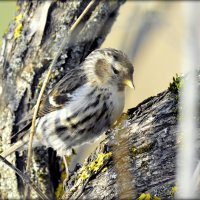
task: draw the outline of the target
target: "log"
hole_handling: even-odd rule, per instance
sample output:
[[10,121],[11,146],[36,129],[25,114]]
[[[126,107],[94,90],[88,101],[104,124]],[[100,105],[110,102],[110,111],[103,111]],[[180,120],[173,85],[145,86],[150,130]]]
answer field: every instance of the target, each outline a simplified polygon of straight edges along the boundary
[[[0,153],[8,148],[17,138],[12,135],[21,128],[17,124],[32,108],[35,104],[42,84],[48,68],[64,38],[69,36],[67,34],[72,25],[90,2],[89,0],[69,1],[65,0],[51,1],[24,1],[20,0],[17,2],[18,10],[15,19],[10,25],[8,32],[4,36],[0,59],[0,102]],[[100,46],[109,32],[112,25],[116,18],[118,11],[124,0],[111,1],[105,0],[101,1],[97,0],[85,16],[73,33],[71,39],[63,50],[56,65],[53,70],[46,92],[47,93],[57,81],[61,79],[67,70],[75,67],[93,50]],[[59,159],[55,158],[54,152],[38,148],[34,152],[31,178],[50,199],[54,199],[60,176]],[[21,198],[24,191],[23,181],[11,170],[1,162],[0,167],[0,199],[17,199]],[[19,156],[18,154],[10,156],[9,161],[23,172],[24,172],[26,156]],[[38,198],[36,193],[32,191],[31,198]]]

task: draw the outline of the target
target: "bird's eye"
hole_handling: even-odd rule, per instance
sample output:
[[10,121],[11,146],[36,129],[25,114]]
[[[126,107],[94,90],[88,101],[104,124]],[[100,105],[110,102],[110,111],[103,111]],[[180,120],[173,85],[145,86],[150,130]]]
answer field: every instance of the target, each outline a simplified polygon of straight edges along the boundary
[[112,69],[115,74],[119,74],[119,71],[115,68],[114,68],[112,64]]

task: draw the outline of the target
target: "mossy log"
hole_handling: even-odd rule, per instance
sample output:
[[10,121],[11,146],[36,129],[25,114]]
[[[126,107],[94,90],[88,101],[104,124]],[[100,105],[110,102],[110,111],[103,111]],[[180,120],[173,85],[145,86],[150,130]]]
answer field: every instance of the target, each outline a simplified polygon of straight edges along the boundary
[[[32,108],[36,101],[46,73],[51,62],[72,25],[90,2],[89,0],[69,1],[70,0],[46,1],[39,0],[29,1],[23,1],[21,0],[17,2],[18,9],[17,14],[4,37],[0,58],[0,120],[0,150],[1,152],[10,146],[16,139],[11,135],[21,128],[16,125],[26,114]],[[105,0],[102,1],[96,0],[79,25],[74,31],[70,40],[63,50],[53,71],[46,92],[48,92],[55,83],[71,68],[75,67],[93,50],[99,47],[104,40],[117,16],[117,12],[124,0],[111,1]],[[55,199],[55,190],[58,184],[59,175],[58,173],[59,169],[58,165],[59,159],[55,159],[55,155],[51,152],[39,148],[34,152],[31,178],[41,189],[51,199]],[[0,165],[0,199],[17,199],[22,198],[24,187],[21,179],[16,176],[15,172],[11,170],[2,162]],[[11,162],[24,172],[25,162],[26,156],[13,155],[9,159]],[[33,191],[32,198],[39,197]]]

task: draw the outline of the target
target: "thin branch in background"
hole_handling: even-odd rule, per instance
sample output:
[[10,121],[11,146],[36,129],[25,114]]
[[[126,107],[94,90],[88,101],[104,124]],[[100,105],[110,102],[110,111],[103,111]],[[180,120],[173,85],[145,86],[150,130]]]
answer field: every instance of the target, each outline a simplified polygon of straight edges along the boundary
[[16,174],[17,174],[21,177],[24,182],[33,188],[40,198],[45,200],[48,199],[50,199],[44,194],[43,194],[41,190],[30,180],[29,176],[24,175],[21,171],[14,166],[8,161],[3,157],[0,154],[0,160],[5,163],[5,164],[16,172]]
[[180,106],[179,129],[178,144],[179,146],[177,160],[177,184],[178,188],[177,193],[177,198],[182,199],[193,199],[198,197],[197,191],[195,189],[195,182],[193,175],[195,170],[195,166],[197,162],[197,154],[196,156],[197,148],[196,142],[197,134],[197,124],[196,120],[198,115],[198,84],[196,78],[196,72],[198,65],[199,50],[198,41],[198,27],[196,23],[198,18],[197,16],[198,12],[198,8],[197,2],[183,2],[184,9],[185,13],[185,34],[183,50],[183,65],[182,69],[184,73],[187,73],[187,76],[180,95]]
[[[64,39],[61,45],[52,62],[49,67],[49,70],[46,76],[44,81],[40,92],[38,97],[37,102],[34,109],[34,112],[32,120],[32,125],[30,130],[30,134],[28,150],[27,166],[26,167],[27,174],[29,174],[32,155],[32,145],[33,137],[35,132],[35,128],[36,120],[40,104],[42,97],[44,93],[45,89],[50,77],[52,70],[53,66],[56,64],[57,60],[61,53],[64,47],[68,44],[71,34],[77,26],[88,11],[91,7],[95,1],[96,0],[92,0],[85,9],[72,26],[69,31],[64,38]],[[25,198],[28,198],[29,200],[29,189],[28,185],[25,189]]]

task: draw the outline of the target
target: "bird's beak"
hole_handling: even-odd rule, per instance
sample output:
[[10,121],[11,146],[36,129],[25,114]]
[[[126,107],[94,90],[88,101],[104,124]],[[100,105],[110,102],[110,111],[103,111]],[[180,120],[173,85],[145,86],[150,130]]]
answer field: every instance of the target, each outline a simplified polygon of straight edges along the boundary
[[134,80],[129,79],[126,79],[126,81],[125,79],[123,83],[127,86],[131,88],[132,88],[136,89],[135,88],[133,81]]

